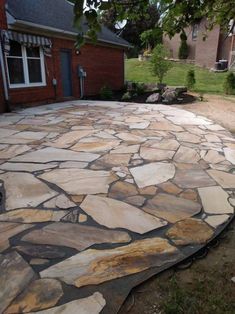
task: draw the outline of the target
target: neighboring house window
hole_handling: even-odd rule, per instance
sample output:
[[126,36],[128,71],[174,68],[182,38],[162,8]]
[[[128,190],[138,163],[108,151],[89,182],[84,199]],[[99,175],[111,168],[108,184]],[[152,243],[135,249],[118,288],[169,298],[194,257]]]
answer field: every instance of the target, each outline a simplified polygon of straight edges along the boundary
[[192,28],[192,40],[197,40],[199,27],[198,24],[194,24]]
[[15,41],[10,41],[10,52],[7,56],[8,73],[10,86],[11,88],[24,87],[45,86],[45,68],[43,50],[39,47],[26,47],[22,45]]

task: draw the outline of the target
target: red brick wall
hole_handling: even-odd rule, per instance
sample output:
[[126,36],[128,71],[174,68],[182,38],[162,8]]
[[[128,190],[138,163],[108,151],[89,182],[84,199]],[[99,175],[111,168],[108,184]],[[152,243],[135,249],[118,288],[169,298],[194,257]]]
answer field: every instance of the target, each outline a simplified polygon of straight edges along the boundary
[[[220,33],[220,29],[219,26],[214,27],[212,31],[208,31],[206,40],[203,40],[203,37],[206,32],[206,19],[203,19],[199,26],[198,36],[196,40],[192,40],[192,28],[187,28],[185,31],[188,38],[187,42],[189,46],[189,55],[188,60],[195,60],[195,64],[203,67],[212,68],[217,60],[218,54],[218,49]],[[178,33],[171,39],[165,35],[164,39],[164,43],[169,49],[171,53],[172,58],[178,59],[178,54],[180,43],[180,38]]]
[[[5,0],[0,0],[0,30],[2,29],[6,29],[7,25],[6,23],[5,6]],[[4,97],[3,86],[1,70],[0,68],[0,113],[5,111],[5,104]]]
[[[86,96],[98,94],[102,86],[106,84],[110,86],[114,90],[118,90],[122,88],[124,84],[124,51],[121,49],[103,46],[87,44],[81,49],[80,54],[76,54],[76,51],[74,47],[74,41],[56,38],[52,38],[53,47],[52,52],[53,58],[46,57],[45,61],[46,65],[46,74],[47,86],[44,87],[30,88],[10,89],[10,101],[12,105],[23,104],[49,102],[63,100],[62,83],[60,69],[60,50],[67,49],[71,51],[72,61],[72,81],[73,97],[78,98],[80,97],[80,92],[79,79],[77,73],[77,69],[78,65],[81,65],[87,73],[87,77],[85,80],[85,94]],[[52,78],[56,78],[58,82],[56,96],[52,83]]]
[[197,65],[208,68],[212,68],[217,60],[220,32],[220,28],[219,26],[215,26],[212,30],[208,32],[206,40],[203,40],[203,33],[205,33],[206,27],[206,19],[203,19],[200,25],[200,27],[198,35],[196,47],[195,62]]

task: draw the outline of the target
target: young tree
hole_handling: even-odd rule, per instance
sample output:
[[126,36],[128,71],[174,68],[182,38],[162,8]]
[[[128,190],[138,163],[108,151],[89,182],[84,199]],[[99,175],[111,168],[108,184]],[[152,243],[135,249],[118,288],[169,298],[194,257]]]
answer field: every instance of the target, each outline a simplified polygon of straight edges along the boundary
[[187,36],[184,31],[183,31],[180,36],[181,42],[179,50],[179,59],[187,59],[188,57],[189,52],[189,48],[187,42]]
[[166,59],[169,57],[169,52],[161,43],[154,48],[153,53],[151,60],[151,68],[153,75],[158,77],[160,85],[162,83],[165,76],[172,66],[172,63]]

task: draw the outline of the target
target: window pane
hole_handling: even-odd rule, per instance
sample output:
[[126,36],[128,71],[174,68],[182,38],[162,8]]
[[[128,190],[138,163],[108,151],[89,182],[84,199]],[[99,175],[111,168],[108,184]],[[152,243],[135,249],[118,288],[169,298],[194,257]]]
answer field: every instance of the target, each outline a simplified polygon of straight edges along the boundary
[[25,82],[24,78],[23,65],[23,61],[22,59],[8,58],[8,68],[10,80],[10,84],[24,84]]
[[9,55],[12,56],[20,56],[21,58],[22,54],[21,46],[18,42],[10,40],[10,51]]
[[28,57],[34,57],[38,58],[40,57],[39,48],[40,47],[29,47],[31,48],[26,48],[27,56]]
[[40,60],[30,59],[28,59],[28,63],[29,77],[29,82],[32,83],[38,83],[42,82],[41,65],[41,64]]

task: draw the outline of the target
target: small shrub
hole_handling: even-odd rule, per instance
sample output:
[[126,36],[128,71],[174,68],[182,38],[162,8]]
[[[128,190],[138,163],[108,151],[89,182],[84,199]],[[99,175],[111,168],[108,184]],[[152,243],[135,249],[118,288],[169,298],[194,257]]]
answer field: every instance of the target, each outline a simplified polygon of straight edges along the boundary
[[225,94],[230,95],[228,94],[232,95],[235,94],[235,74],[231,72],[230,71],[226,77],[224,84],[224,90]]
[[146,89],[144,84],[142,83],[137,83],[135,89],[135,93],[136,91],[137,95],[141,95],[144,94],[144,93]]
[[151,60],[151,68],[153,75],[158,77],[159,81],[159,83],[163,83],[163,80],[168,71],[171,69],[172,65],[172,63],[168,60],[167,59],[169,56],[169,52],[161,43],[154,48],[153,53]]
[[127,101],[131,99],[131,93],[129,92],[127,92],[123,94],[122,99],[123,101]]
[[191,69],[191,71],[190,69],[187,73],[186,81],[186,85],[188,88],[189,89],[193,89],[195,85],[196,81],[195,76],[195,71]]
[[108,100],[112,99],[113,95],[113,93],[109,86],[105,85],[101,88],[100,92],[100,96],[102,100]]
[[178,55],[179,59],[187,59],[189,54],[189,48],[187,42],[187,37],[184,31],[180,36],[181,42],[179,49],[179,51]]

